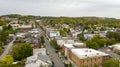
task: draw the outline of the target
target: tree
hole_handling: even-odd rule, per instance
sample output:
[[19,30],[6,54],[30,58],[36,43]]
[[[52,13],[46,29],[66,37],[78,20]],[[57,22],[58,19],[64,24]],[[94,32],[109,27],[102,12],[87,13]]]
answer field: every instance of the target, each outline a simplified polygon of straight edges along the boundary
[[7,40],[7,34],[5,30],[4,30],[0,32],[0,41],[4,44],[6,44]]
[[76,36],[80,39],[78,40],[84,41],[85,39],[83,34],[79,34]]
[[63,29],[68,35],[70,33],[70,29],[68,28],[63,28]]
[[103,67],[119,67],[119,60],[115,60],[111,59],[113,60],[107,60],[103,63]]
[[1,55],[3,51],[2,46],[2,42],[0,42],[0,55]]
[[111,38],[107,40],[107,45],[111,45],[116,43],[116,42],[115,38]]
[[13,56],[15,60],[21,60],[26,58],[32,55],[33,54],[33,50],[31,46],[29,44],[25,43],[20,43],[22,44],[18,44],[14,46],[12,52],[12,56]]
[[54,39],[50,41],[51,45],[53,45],[53,46],[56,50],[60,50],[61,49],[60,45],[58,45],[56,40]]
[[94,67],[99,67],[98,64],[94,64]]
[[73,67],[71,62],[68,66],[69,67]]
[[67,35],[67,34],[64,30],[60,29],[62,30],[59,30],[60,34],[62,37],[66,37]]
[[101,47],[105,47],[103,46],[107,44],[107,40],[103,38],[102,39],[99,35],[95,35],[91,40],[86,41],[86,43],[87,47],[95,49],[99,49]]
[[113,38],[117,41],[120,41],[120,34],[116,32],[107,32],[106,36],[109,38]]
[[87,41],[86,43],[87,47],[94,49],[98,49],[99,47],[99,46],[96,42],[92,41]]
[[7,27],[8,30],[12,30],[12,26],[9,24]]
[[0,55],[1,55],[3,51],[1,46],[0,48]]
[[11,66],[14,60],[12,56],[11,55],[7,55],[0,60],[0,65],[3,67],[7,67]]
[[44,37],[43,36],[40,37],[41,39],[42,46],[45,42]]

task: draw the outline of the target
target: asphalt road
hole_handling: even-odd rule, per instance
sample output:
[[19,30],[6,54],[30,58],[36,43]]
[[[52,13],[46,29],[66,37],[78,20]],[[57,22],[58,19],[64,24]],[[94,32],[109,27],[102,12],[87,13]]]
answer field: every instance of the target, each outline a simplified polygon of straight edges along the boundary
[[45,40],[45,42],[47,53],[49,53],[49,55],[51,58],[51,59],[54,63],[54,67],[65,67],[62,61],[58,56],[58,55],[55,51],[55,50],[50,44],[49,39],[48,41],[46,35],[45,37],[46,34],[42,31],[41,35],[43,35]]
[[16,37],[14,37],[14,39],[9,43],[0,57],[0,59],[1,59],[6,56],[9,52],[12,46],[14,41],[15,41]]

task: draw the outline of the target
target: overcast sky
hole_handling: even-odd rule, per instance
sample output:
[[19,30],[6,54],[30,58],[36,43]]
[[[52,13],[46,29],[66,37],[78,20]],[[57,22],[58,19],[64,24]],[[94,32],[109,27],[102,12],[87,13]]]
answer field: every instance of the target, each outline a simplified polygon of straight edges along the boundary
[[15,14],[32,15],[49,16],[69,16],[73,17],[90,16],[107,17],[111,17],[120,18],[120,0],[0,0],[0,15],[11,14]]

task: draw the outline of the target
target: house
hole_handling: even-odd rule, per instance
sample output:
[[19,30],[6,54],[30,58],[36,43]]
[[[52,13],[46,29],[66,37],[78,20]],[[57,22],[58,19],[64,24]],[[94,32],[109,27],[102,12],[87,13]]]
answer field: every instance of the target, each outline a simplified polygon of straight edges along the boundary
[[97,35],[95,34],[83,34],[85,39],[89,39],[88,40],[92,39],[94,35]]
[[33,28],[37,27],[36,26],[34,21],[30,21],[29,23],[32,27]]
[[115,44],[111,46],[108,47],[112,50],[111,51],[118,53],[116,52],[120,52],[120,44]]
[[20,33],[21,32],[26,32],[32,29],[33,28],[32,25],[23,25],[19,26]]
[[17,18],[15,18],[7,25],[11,25],[14,30],[19,28],[20,25]]
[[45,31],[48,36],[49,34],[49,32],[52,31],[56,31],[57,29],[49,27],[45,27],[45,30],[47,31]]
[[86,44],[84,43],[75,42],[73,45],[74,47],[79,48],[85,48],[86,46]]
[[100,31],[99,33],[100,37],[105,38],[106,38],[106,35],[107,31]]
[[38,29],[33,29],[27,32],[34,34],[33,33],[37,34],[35,33],[40,33]]
[[[52,67],[52,63],[50,58],[47,54],[46,56],[46,49],[44,48],[40,48],[42,49],[34,49],[33,52],[33,56],[27,57],[26,63],[25,67]],[[36,51],[37,51],[37,52],[36,53]]]
[[9,24],[12,26],[13,30],[18,29],[20,26],[20,24]]
[[58,45],[62,46],[64,44],[74,44],[74,39],[70,37],[61,37],[59,38],[55,38],[57,42]]
[[60,33],[57,31],[49,31],[49,35],[47,35],[51,38],[60,37]]
[[26,34],[27,33],[16,33],[16,37],[15,35],[16,39],[14,42],[15,43],[19,43],[24,42],[24,41]]
[[9,34],[8,37],[11,42],[13,40],[15,35],[13,34]]
[[81,31],[75,31],[77,32],[73,32],[72,35],[73,38],[77,38],[77,35],[83,32]]
[[3,30],[3,28],[4,27],[0,26],[0,30]]
[[3,18],[2,16],[0,20],[4,21],[9,20],[10,20],[10,18],[6,16],[3,16]]
[[86,48],[86,45],[84,43],[80,43],[76,42],[73,44],[66,44],[62,45],[62,49],[64,53],[65,51],[65,56],[67,56],[67,50],[75,48]]
[[25,37],[30,37],[39,38],[40,36],[40,31],[37,29],[33,29],[27,32],[27,36]]
[[16,36],[16,38],[25,38],[26,33],[17,33]]
[[40,46],[40,40],[37,38],[26,38],[24,41],[28,43],[34,48],[36,48]]
[[64,24],[63,23],[62,28],[69,28],[69,25],[68,24]]

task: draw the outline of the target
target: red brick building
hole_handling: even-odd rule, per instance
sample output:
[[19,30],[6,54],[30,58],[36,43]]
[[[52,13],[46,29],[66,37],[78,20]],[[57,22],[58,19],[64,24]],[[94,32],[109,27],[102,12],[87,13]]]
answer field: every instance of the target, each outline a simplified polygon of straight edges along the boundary
[[94,67],[94,66],[96,63],[99,67],[102,66],[103,61],[110,59],[110,56],[107,54],[93,49],[85,48],[75,48],[69,45],[70,46],[64,47],[66,46],[63,46],[63,50],[65,53],[65,54],[67,57],[68,58],[78,67],[85,67],[83,66],[90,67]]

